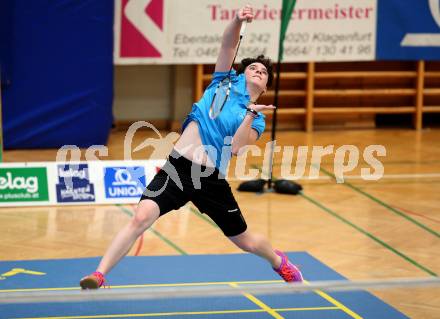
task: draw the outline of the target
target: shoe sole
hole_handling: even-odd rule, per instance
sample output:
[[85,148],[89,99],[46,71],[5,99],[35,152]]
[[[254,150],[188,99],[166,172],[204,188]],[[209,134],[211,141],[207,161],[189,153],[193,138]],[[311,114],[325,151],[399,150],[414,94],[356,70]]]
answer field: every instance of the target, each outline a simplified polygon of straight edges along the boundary
[[80,285],[82,289],[99,289],[98,282],[92,278],[85,278],[80,281]]

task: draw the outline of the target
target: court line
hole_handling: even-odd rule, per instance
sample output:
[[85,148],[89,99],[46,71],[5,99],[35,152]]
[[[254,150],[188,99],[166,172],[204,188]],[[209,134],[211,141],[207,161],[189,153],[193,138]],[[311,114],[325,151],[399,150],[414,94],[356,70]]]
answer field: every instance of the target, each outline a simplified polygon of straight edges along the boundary
[[[181,254],[184,255],[188,255],[188,253],[181,248],[176,244],[156,230],[152,227],[151,226],[148,230],[158,237],[164,242],[177,251]],[[119,204],[116,204],[117,207],[128,216],[133,217],[134,213],[129,209]]]
[[[87,319],[110,318],[122,318],[145,317],[174,316],[181,315],[179,316],[188,315],[204,315],[227,314],[256,313],[264,313],[267,311],[263,309],[248,309],[242,310],[239,309],[235,310],[228,310],[210,311],[188,312],[173,312],[155,313],[133,314],[120,314],[98,315],[69,316],[43,317],[26,317],[14,318],[17,319]],[[332,310],[341,310],[336,307],[330,307],[314,307],[292,308],[276,308],[272,310],[279,312],[307,311]]]
[[[409,161],[405,160],[407,161],[381,161],[384,165],[388,164],[393,165],[425,165],[440,164],[440,160],[415,161]],[[324,165],[334,165],[335,163],[339,164],[343,164],[348,162],[322,161],[321,164]],[[309,164],[313,164],[313,162],[311,161],[295,161],[295,163],[301,164],[305,163],[306,165]],[[369,165],[369,163],[363,159],[359,158],[360,159],[356,163]],[[281,166],[282,162],[274,162],[274,166]]]
[[[351,316],[356,319],[362,319],[362,317],[361,317],[344,305],[326,293],[322,291],[314,291],[319,295],[326,300],[333,304],[341,310]],[[218,227],[215,223],[214,226]],[[209,221],[205,219],[205,221],[209,222]],[[214,223],[210,223],[211,225]],[[251,300],[254,302],[256,301]]]
[[[250,294],[245,294],[246,298],[251,299],[255,303],[261,307],[261,308],[266,310],[266,312],[272,316],[277,319],[284,319],[284,318],[275,312],[272,311],[270,307],[266,305],[257,298],[254,296]],[[334,303],[336,306],[340,305],[342,305],[342,306],[341,310],[349,314],[352,313],[356,315],[355,319],[362,319],[361,317],[357,315],[346,307],[344,306],[340,303],[338,301],[338,305]],[[334,299],[324,292],[321,292],[320,296],[324,295],[328,296],[329,299],[324,298],[329,301]],[[176,245],[174,243],[172,247],[176,249],[176,251],[178,247],[181,250],[177,250],[181,253],[184,252]],[[126,213],[130,213],[132,216],[133,214],[128,208]],[[117,205],[119,206],[117,207],[123,208],[125,207]],[[208,222],[210,222],[206,219],[203,219]],[[231,285],[231,283],[228,284]]]
[[300,196],[301,196],[316,206],[320,208],[331,215],[360,232],[392,252],[401,257],[412,264],[418,268],[431,275],[437,277],[437,274],[431,270],[423,266],[414,260],[404,254],[383,241],[367,231],[358,226],[346,219],[327,207],[322,204],[316,200],[307,195],[303,192],[300,192]]
[[[410,181],[403,179],[397,180],[399,179],[391,179],[389,180],[382,180],[374,181],[381,183],[377,185],[386,185],[403,184],[407,185],[411,183],[414,184],[440,184],[440,180],[435,180],[429,179],[421,180],[419,179],[414,181]],[[366,187],[372,186],[372,181],[357,181],[356,184],[358,185],[362,185]],[[324,185],[324,183],[321,184]]]
[[[386,174],[377,176],[380,180],[389,179],[393,180],[394,179],[420,179],[424,178],[428,179],[433,178],[440,178],[440,173],[426,173],[422,174],[420,173],[418,174]],[[320,176],[314,177],[304,176],[300,178],[293,178],[288,180],[297,181],[310,181],[331,180],[336,178],[332,175],[327,176]],[[344,175],[344,180],[364,180],[367,182],[377,182],[374,180],[365,180],[364,176],[360,175]],[[241,181],[243,182],[247,180],[242,178],[234,177],[236,178],[228,178],[228,181]],[[256,168],[258,167],[253,167]]]
[[[277,319],[285,319],[284,317],[279,314],[273,309],[267,305],[262,301],[253,295],[249,293],[243,293],[242,295],[246,297],[249,300],[258,306],[266,312],[273,317]],[[235,288],[238,288],[238,284],[234,282],[231,282],[229,285]]]
[[[379,179],[396,179],[423,178],[440,178],[440,173],[416,173],[412,174],[384,174],[380,176],[378,175],[373,175],[379,177],[381,178]],[[345,178],[343,179],[363,179],[365,178],[361,175],[348,175],[343,177]]]
[[[340,302],[335,299],[328,294],[320,290],[314,290],[315,293],[335,306],[335,308],[341,310],[350,316],[355,319],[363,319],[363,318],[353,311]],[[246,296],[248,294],[244,294],[246,297],[257,304],[258,305],[262,307],[268,307],[268,313],[269,311],[270,310],[274,310],[267,306],[255,297],[249,294],[250,296],[251,297]],[[274,317],[278,319],[278,317],[279,313],[275,312],[274,313],[270,312],[270,314]],[[230,284],[230,285],[234,287],[239,287],[238,283],[233,283],[236,285]],[[309,284],[308,280],[304,280],[304,283]],[[261,306],[259,303],[256,302],[261,302]],[[249,298],[252,297],[254,298]],[[253,299],[255,298],[256,300]]]
[[[354,228],[365,235],[369,237],[389,250],[401,257],[415,266],[433,276],[437,276],[438,275],[434,272],[418,263],[414,260],[399,251],[378,238],[354,224],[349,221],[318,202],[310,197],[301,192],[300,195],[328,213]],[[356,319],[361,318],[357,314],[353,312],[328,294],[324,292],[320,292],[319,295],[328,301],[333,300],[338,303],[337,306],[338,308],[340,304],[343,308],[339,308],[351,316]],[[323,297],[327,296],[329,299]],[[332,303],[336,305],[333,301]]]
[[[404,174],[384,174],[379,177],[382,179],[395,179],[416,178],[436,178],[440,177],[440,173],[415,173],[413,174],[409,173]],[[321,176],[321,175],[314,177],[306,176],[296,179],[288,179],[293,181],[300,180],[309,180],[313,181],[326,180],[330,180],[335,179],[335,176],[330,174],[330,175],[326,174],[329,176]],[[364,180],[364,178],[362,175],[344,175],[344,179],[360,180]],[[261,166],[254,164],[250,164],[250,167],[258,170],[260,174],[264,172]],[[247,181],[241,178],[228,178],[228,181]],[[274,163],[273,167],[281,167],[280,163]],[[323,167],[317,166],[312,163],[307,163],[311,165],[309,166],[314,166],[320,169]],[[331,165],[335,163],[320,163],[320,165]],[[373,182],[370,180],[365,180],[367,182]],[[273,179],[276,180],[276,178]]]
[[[284,318],[275,312],[268,306],[264,304],[264,303],[254,296],[250,294],[245,294],[245,297],[249,299],[253,302],[259,306],[276,319],[284,319]],[[187,255],[187,253],[185,252],[179,247],[167,239],[159,233],[157,234],[161,239],[165,239],[171,243],[173,248],[175,248],[178,252],[182,254]],[[212,225],[215,223],[211,222],[205,218],[201,218],[203,219]],[[131,217],[134,214],[130,211],[128,212],[131,213]],[[118,206],[123,208],[125,208],[122,206]],[[151,226],[150,229],[152,229]]]
[[[353,318],[358,319],[362,319],[364,318],[358,315],[358,314],[354,312],[343,304],[326,293],[320,290],[315,290],[315,294],[316,293],[326,300],[328,301],[347,314]],[[308,283],[307,281],[304,282]]]
[[[306,195],[301,190],[300,195],[308,200],[323,210],[349,225],[365,235],[369,237],[375,241],[393,252],[403,258],[417,267],[422,270],[433,276],[437,277],[438,275],[434,272],[418,263],[414,260],[407,256],[378,238],[354,224],[349,221],[323,205],[317,201]],[[331,176],[335,179],[335,176],[328,172],[324,170],[324,172]],[[253,168],[258,168],[261,173],[261,168],[255,164]],[[403,214],[405,216],[411,219],[410,217]],[[323,170],[321,166],[319,170]],[[388,205],[390,208],[392,207]]]
[[[363,318],[358,315],[352,311],[341,303],[336,300],[326,293],[322,291],[320,291],[319,295],[336,306],[349,315],[356,319],[361,319]],[[285,319],[282,317],[276,316],[279,315],[275,313],[270,310],[271,308],[254,296],[250,294],[247,294],[246,298],[251,298],[254,303],[260,302],[257,304],[267,310],[270,315],[277,319]],[[204,220],[208,222],[206,219]],[[333,300],[334,302],[330,301]],[[228,284],[231,285],[231,283]]]
[[440,223],[440,220],[433,218],[432,218],[425,214],[413,211],[408,209],[403,209],[405,208],[398,207],[394,205],[393,207],[402,211],[408,214],[410,214],[418,216],[429,220],[438,223]]
[[209,218],[208,218],[204,215],[197,209],[190,204],[187,204],[187,209],[189,209],[191,213],[192,213],[198,217],[211,224],[213,227],[218,228],[219,228],[215,222],[214,222]]
[[[359,193],[373,201],[386,208],[397,215],[404,218],[423,229],[428,232],[439,238],[440,238],[440,233],[439,233],[420,222],[412,218],[399,210],[398,210],[387,204],[378,198],[370,194],[351,184],[347,182],[342,183],[342,185],[344,185]],[[326,170],[320,166],[320,170],[327,175],[333,178],[334,179],[336,179],[335,175],[334,175]]]

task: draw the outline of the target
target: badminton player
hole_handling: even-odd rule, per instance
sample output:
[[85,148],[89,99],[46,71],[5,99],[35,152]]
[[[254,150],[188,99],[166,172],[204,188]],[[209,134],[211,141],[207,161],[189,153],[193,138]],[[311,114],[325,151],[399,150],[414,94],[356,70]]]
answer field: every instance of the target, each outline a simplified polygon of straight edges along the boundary
[[[226,167],[231,156],[238,154],[241,148],[255,143],[264,130],[265,126],[264,116],[260,112],[264,110],[271,110],[275,106],[258,104],[257,99],[266,92],[273,79],[272,65],[270,60],[263,56],[243,59],[236,72],[232,67],[240,38],[240,30],[243,23],[252,22],[254,12],[250,6],[245,6],[237,12],[236,17],[229,23],[224,32],[220,51],[211,82],[200,101],[194,104],[191,112],[186,119],[183,125],[182,133],[164,166],[147,187],[135,211],[135,215],[117,235],[107,250],[95,272],[81,279],[80,286],[84,289],[97,289],[105,283],[105,276],[128,252],[139,236],[144,232],[161,216],[184,205],[190,200],[203,213],[208,215],[219,227],[227,238],[241,249],[266,259],[273,269],[287,282],[302,282],[302,275],[298,268],[292,264],[284,253],[274,249],[266,238],[249,230],[225,176]],[[219,83],[226,79],[231,83],[226,102],[222,101],[225,96],[219,93]],[[211,113],[214,103],[221,108]],[[220,102],[214,100],[220,96]]]

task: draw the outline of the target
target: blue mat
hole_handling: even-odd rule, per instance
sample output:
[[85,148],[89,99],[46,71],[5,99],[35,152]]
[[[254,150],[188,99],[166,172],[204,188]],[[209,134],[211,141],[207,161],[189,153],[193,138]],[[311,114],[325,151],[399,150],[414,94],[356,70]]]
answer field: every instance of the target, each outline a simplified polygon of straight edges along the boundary
[[[0,305],[0,318],[46,318],[55,317],[70,318],[124,318],[133,317],[188,318],[274,318],[385,318],[390,319],[407,317],[371,294],[361,291],[357,292],[319,293],[314,292],[288,295],[256,295],[250,298],[245,296],[149,300],[40,304],[24,305],[16,304]],[[271,269],[265,261],[253,255],[247,254],[231,254],[225,255],[156,256],[148,257],[126,257],[109,275],[107,280],[115,290],[118,286],[137,285],[195,283],[203,283],[208,286],[224,282],[263,281],[280,279]],[[81,259],[41,260],[0,262],[0,278],[0,291],[26,289],[41,289],[50,288],[54,290],[77,288],[80,277],[94,271],[99,261],[98,258]],[[307,253],[303,252],[288,253],[289,258],[302,268],[306,281],[339,280],[343,277]]]

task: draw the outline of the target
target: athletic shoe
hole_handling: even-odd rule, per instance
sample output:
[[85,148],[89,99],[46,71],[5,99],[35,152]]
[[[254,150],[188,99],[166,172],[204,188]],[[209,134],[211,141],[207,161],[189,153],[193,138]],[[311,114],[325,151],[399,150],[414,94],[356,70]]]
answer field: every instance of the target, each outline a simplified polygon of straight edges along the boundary
[[104,285],[106,281],[104,275],[100,272],[93,272],[93,273],[87,276],[82,278],[80,281],[80,285],[82,289],[97,289]]
[[299,283],[303,281],[303,277],[301,271],[294,265],[289,261],[287,256],[282,252],[277,250],[274,250],[276,254],[281,257],[281,264],[278,269],[274,268],[273,268],[275,272],[276,272],[287,282],[297,282]]

